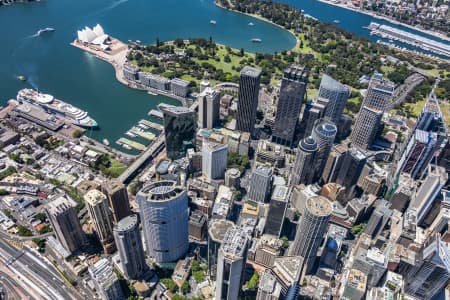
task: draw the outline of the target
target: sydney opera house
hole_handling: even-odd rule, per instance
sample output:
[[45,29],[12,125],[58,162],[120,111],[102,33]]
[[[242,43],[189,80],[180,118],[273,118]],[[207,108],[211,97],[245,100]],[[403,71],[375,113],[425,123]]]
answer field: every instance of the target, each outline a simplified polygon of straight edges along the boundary
[[83,43],[97,45],[103,47],[108,47],[107,43],[109,39],[109,35],[105,34],[103,29],[98,23],[96,26],[92,28],[92,29],[86,26],[84,29],[80,30],[77,31],[78,41]]

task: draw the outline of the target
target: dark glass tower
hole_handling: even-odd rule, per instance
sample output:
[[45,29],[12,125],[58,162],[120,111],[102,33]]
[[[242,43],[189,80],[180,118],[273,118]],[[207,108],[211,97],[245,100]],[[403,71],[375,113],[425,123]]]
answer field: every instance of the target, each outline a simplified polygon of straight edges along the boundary
[[239,98],[236,119],[236,129],[241,131],[248,132],[252,133],[255,125],[258,102],[260,79],[261,71],[252,67],[246,66],[240,71],[239,94]]

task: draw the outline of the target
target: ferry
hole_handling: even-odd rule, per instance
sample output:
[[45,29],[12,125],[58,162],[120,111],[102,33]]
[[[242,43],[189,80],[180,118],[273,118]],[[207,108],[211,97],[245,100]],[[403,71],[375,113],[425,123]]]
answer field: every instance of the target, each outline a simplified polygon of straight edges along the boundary
[[251,39],[251,42],[256,43],[261,43],[262,41],[263,40],[258,38],[255,38]]
[[39,36],[43,33],[52,32],[56,31],[54,30],[56,29],[49,27],[41,29],[37,32],[38,37]]
[[217,22],[214,20],[210,20],[210,24],[215,25],[216,25]]
[[31,89],[23,89],[18,92],[17,96],[17,100],[21,103],[28,103],[32,105],[38,106],[42,108],[46,111],[52,114],[63,117],[68,120],[75,125],[87,128],[95,128],[99,126],[96,121],[90,117],[89,117],[87,112],[80,109],[72,105],[61,100],[57,99],[53,96],[48,94],[43,94],[35,90]]

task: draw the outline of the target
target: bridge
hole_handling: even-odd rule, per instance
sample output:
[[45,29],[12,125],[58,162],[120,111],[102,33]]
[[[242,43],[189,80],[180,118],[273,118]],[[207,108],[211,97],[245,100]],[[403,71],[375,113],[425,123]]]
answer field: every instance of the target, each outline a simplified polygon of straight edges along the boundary
[[164,149],[164,141],[165,137],[162,133],[151,145],[119,176],[118,180],[125,184],[128,184],[141,170],[144,167],[158,154]]

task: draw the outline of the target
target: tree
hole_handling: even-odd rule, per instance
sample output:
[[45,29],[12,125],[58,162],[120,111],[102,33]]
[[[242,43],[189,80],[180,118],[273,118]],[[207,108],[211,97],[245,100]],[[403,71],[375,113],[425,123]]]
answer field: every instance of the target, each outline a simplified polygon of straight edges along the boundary
[[83,135],[83,131],[78,129],[76,130],[72,133],[72,137],[75,138],[79,138]]
[[32,236],[32,233],[27,227],[20,225],[18,227],[18,235],[21,236]]
[[245,286],[246,288],[251,290],[255,289],[258,285],[259,279],[259,275],[257,271],[254,271],[254,272],[250,279],[246,282]]
[[184,294],[186,294],[190,292],[190,286],[187,280],[182,284],[181,288],[181,292]]
[[41,222],[45,222],[47,218],[46,214],[42,212],[40,212],[36,214],[35,217],[37,219],[41,221]]
[[283,242],[282,244],[282,248],[287,249],[289,246],[289,241],[287,237],[285,236],[284,236],[279,239]]
[[0,196],[7,195],[10,193],[8,191],[4,189],[0,189]]
[[351,231],[353,235],[359,235],[364,229],[366,225],[365,223],[361,223],[357,225],[356,225],[351,228]]
[[178,289],[178,287],[174,281],[170,278],[163,278],[160,280],[163,285],[169,290],[173,293],[175,293]]

